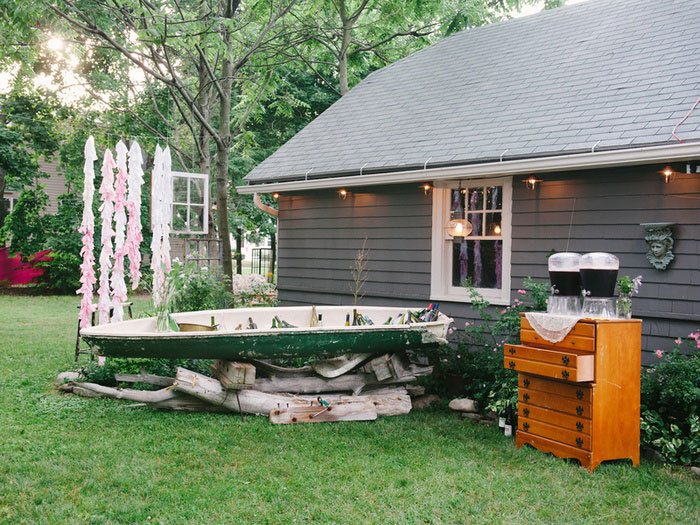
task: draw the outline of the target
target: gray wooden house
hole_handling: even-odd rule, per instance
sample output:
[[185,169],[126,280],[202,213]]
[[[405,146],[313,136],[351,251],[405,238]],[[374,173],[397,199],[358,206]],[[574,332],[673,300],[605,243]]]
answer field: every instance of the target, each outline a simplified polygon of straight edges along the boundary
[[[364,304],[409,305],[440,302],[442,310],[462,322],[472,316],[462,278],[471,277],[485,296],[496,305],[512,304],[525,277],[547,280],[546,258],[551,251],[610,251],[621,258],[620,275],[643,275],[645,284],[634,304],[634,315],[644,318],[644,360],[649,363],[656,348],[668,349],[674,339],[700,327],[700,108],[690,111],[700,96],[700,0],[593,0],[459,33],[373,73],[247,175],[242,193],[279,193],[279,297],[283,304],[339,304],[350,302],[350,265],[365,239],[370,253]],[[671,223],[674,260],[662,271],[648,261],[644,223]],[[447,231],[449,221],[465,211],[474,229],[468,237],[451,237]]]

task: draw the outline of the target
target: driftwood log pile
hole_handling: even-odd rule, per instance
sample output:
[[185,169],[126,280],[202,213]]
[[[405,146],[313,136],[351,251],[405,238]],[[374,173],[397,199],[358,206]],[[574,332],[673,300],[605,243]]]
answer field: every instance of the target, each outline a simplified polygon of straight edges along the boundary
[[160,409],[266,415],[272,423],[289,424],[308,422],[357,421],[373,420],[380,416],[406,415],[412,409],[411,396],[422,395],[423,388],[412,384],[418,377],[432,373],[432,367],[411,364],[404,354],[388,354],[359,361],[355,367],[336,377],[324,377],[318,374],[315,367],[285,368],[266,361],[253,360],[243,363],[216,361],[212,367],[214,378],[179,367],[174,378],[143,373],[137,374],[116,374],[116,382],[141,383],[164,387],[158,390],[142,390],[110,387],[88,382],[80,382],[79,374],[67,372],[59,375],[57,382],[59,390],[87,397],[104,397],[137,402],[133,406],[148,406]]

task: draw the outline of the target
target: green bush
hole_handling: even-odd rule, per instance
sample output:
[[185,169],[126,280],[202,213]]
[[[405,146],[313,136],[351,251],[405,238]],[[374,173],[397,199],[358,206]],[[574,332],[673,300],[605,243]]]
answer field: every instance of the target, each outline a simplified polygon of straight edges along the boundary
[[228,277],[222,278],[205,267],[197,269],[193,263],[185,264],[174,261],[168,285],[172,292],[170,304],[173,312],[181,312],[229,308],[233,306],[234,300],[233,294],[227,290]]
[[[668,462],[687,464],[700,464],[700,331],[690,334],[687,340],[677,339],[673,350],[664,357],[662,352],[657,349],[657,355],[662,361],[656,366],[648,369],[642,374],[641,389],[642,410],[641,431],[642,445],[660,452]],[[688,353],[680,352],[683,346],[687,346]]]
[[514,300],[512,305],[502,308],[492,307],[490,303],[483,298],[469,282],[465,283],[471,300],[471,307],[478,315],[479,321],[466,321],[464,331],[458,334],[456,349],[444,348],[440,351],[439,371],[442,376],[449,374],[459,374],[465,381],[465,395],[477,401],[481,410],[499,410],[508,403],[515,404],[517,400],[517,374],[503,367],[503,344],[519,342],[520,314],[525,311],[535,311],[546,310],[546,301],[549,294],[549,284],[536,282],[527,277],[524,281],[524,288],[518,291],[519,297]]
[[[210,376],[213,360],[193,359],[157,359],[135,358],[108,358],[102,366],[98,366],[97,361],[91,361],[86,365],[81,366],[79,370],[85,377],[83,381],[101,384],[108,386],[118,386],[114,374],[138,374],[142,371],[147,374],[171,377],[175,377],[177,367],[182,367],[206,375]],[[153,388],[153,385],[135,385],[131,384],[128,386],[139,386],[145,388]]]
[[53,291],[60,292],[75,292],[80,286],[80,269],[81,259],[72,253],[68,253],[52,251],[49,255],[51,260],[43,262],[37,263],[36,267],[44,270],[44,274],[39,278],[38,285],[42,288]]

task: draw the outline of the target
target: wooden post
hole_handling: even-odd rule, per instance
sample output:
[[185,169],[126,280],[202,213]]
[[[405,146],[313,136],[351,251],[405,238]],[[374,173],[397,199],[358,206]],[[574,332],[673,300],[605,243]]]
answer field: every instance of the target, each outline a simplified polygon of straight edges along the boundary
[[237,227],[235,235],[236,245],[236,256],[235,254],[236,262],[236,273],[240,275],[242,272],[242,260],[243,238],[243,233],[241,227]]

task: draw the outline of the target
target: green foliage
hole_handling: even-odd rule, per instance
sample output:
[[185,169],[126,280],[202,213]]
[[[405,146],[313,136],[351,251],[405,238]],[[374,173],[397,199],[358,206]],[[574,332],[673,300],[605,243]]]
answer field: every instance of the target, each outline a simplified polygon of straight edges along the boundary
[[492,307],[469,282],[465,283],[471,302],[471,307],[478,316],[479,321],[466,321],[464,331],[458,335],[456,350],[449,348],[441,349],[440,369],[443,374],[450,373],[460,374],[464,378],[466,388],[465,395],[476,400],[481,410],[498,410],[507,403],[515,404],[517,400],[517,374],[503,367],[503,344],[519,342],[520,314],[525,311],[537,311],[546,310],[546,300],[549,294],[549,283],[538,283],[529,278],[524,279],[523,289],[518,290],[519,297],[514,300],[512,305],[500,309]]
[[[659,452],[670,462],[700,465],[700,343],[697,342],[700,337],[697,332],[684,341],[678,339],[674,348],[658,365],[643,372],[641,386],[642,412],[641,431],[642,444]],[[689,348],[689,353],[681,353],[681,346]]]
[[[177,367],[182,367],[206,375],[211,376],[212,360],[192,359],[166,359],[108,358],[103,366],[98,366],[97,361],[91,361],[86,365],[76,367],[84,376],[83,381],[96,383],[108,386],[117,386],[114,374],[136,374],[143,373],[175,378]],[[154,387],[151,385],[135,385],[131,383],[130,387]]]
[[0,230],[0,237],[6,241],[10,240],[10,253],[20,252],[25,257],[33,254],[43,249],[46,241],[46,235],[47,217],[41,215],[48,203],[48,196],[41,186],[37,185],[23,190],[11,214],[7,217],[3,226]]
[[75,292],[80,286],[79,280],[81,259],[72,253],[68,253],[59,251],[52,251],[50,254],[51,260],[43,262],[37,263],[36,267],[44,269],[44,273],[39,280],[38,285],[44,289],[56,292],[67,293]]
[[172,268],[169,279],[169,287],[172,291],[170,305],[172,312],[181,312],[229,308],[233,305],[234,297],[232,293],[228,291],[226,286],[227,278],[223,278],[203,267],[197,270],[194,264],[185,264],[174,262]]

